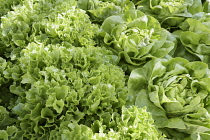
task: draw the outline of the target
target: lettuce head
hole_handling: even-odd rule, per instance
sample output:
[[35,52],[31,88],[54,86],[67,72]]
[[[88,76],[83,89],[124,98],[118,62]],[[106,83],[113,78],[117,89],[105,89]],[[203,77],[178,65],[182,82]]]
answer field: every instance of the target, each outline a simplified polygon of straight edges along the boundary
[[12,137],[15,139],[38,139],[49,139],[51,131],[56,129],[60,126],[62,122],[66,121],[70,123],[77,123],[89,127],[97,120],[103,120],[102,125],[108,125],[113,113],[116,112],[120,112],[122,107],[127,102],[127,87],[125,83],[125,75],[121,68],[115,65],[116,61],[116,56],[112,52],[100,47],[75,47],[67,48],[60,45],[49,45],[30,43],[26,48],[21,51],[21,56],[18,60],[15,65],[4,70],[4,77],[12,81],[12,82],[8,88],[12,94],[16,96],[15,101],[10,106],[11,111],[16,122],[12,122],[19,128]]
[[196,13],[204,11],[203,10],[203,8],[201,0],[142,0],[138,1],[135,1],[136,5],[137,5],[138,9],[150,15],[151,15],[160,21],[162,25],[163,26],[167,28],[174,27],[178,26],[181,22],[182,23],[186,18],[191,17]]
[[108,48],[112,50],[115,54],[119,56],[120,62],[128,64],[132,66],[139,66],[146,63],[152,58],[158,57],[159,58],[164,57],[168,54],[172,52],[175,47],[175,43],[176,41],[174,37],[166,30],[161,27],[158,21],[154,18],[150,16],[146,15],[140,11],[136,10],[129,10],[125,12],[125,13],[108,17],[103,23],[101,27],[101,31],[100,33],[103,38],[104,42]]
[[209,139],[210,123],[210,112],[209,108],[210,102],[209,103],[210,95],[210,71],[207,64],[199,61],[190,62],[185,59],[177,57],[178,58],[166,59],[155,59],[149,62],[141,68],[133,70],[129,78],[128,84],[129,92],[133,98],[130,98],[133,103],[134,104],[140,107],[146,106],[148,111],[152,113],[156,125],[169,137],[175,137],[178,139],[183,139],[192,136],[207,133]]
[[2,55],[13,60],[17,59],[20,55],[21,50],[25,48],[30,42],[34,42],[40,44],[44,43],[45,45],[52,44],[64,44],[68,46],[71,45],[79,47],[81,46],[85,47],[89,46],[93,46],[96,44],[94,40],[95,35],[98,31],[98,27],[90,21],[89,17],[84,10],[77,8],[74,0],[70,2],[67,0],[50,1],[46,0],[36,1],[38,0],[30,0],[26,1],[23,1],[23,5],[19,5],[14,7],[14,11],[9,12],[1,18],[1,22],[0,33],[1,33],[0,40]]
[[[174,34],[176,35],[178,40],[180,40],[179,46],[183,46],[181,47],[177,47],[176,53],[173,53],[177,56],[179,56],[179,55],[190,60],[198,60],[207,63],[210,67],[210,54],[209,56],[210,50],[210,16],[208,13],[204,13],[203,12],[195,14],[192,18],[190,18],[186,19],[180,26],[181,30],[178,30],[173,33]],[[184,55],[180,55],[184,52],[185,51]],[[191,57],[186,57],[186,56],[190,56]]]

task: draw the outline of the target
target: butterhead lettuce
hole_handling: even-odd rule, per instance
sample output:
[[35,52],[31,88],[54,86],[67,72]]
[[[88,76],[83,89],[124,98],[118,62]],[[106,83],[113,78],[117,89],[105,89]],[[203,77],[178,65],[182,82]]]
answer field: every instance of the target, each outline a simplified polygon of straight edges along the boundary
[[185,20],[186,18],[191,17],[195,14],[203,11],[203,8],[201,0],[141,0],[135,3],[138,7],[138,9],[154,17],[159,20],[162,25],[163,26],[167,28],[175,27],[177,26]]
[[135,66],[139,66],[145,63],[152,58],[157,57],[159,58],[164,57],[169,53],[175,48],[175,38],[166,30],[161,27],[158,21],[154,18],[150,16],[146,15],[140,11],[136,10],[129,10],[123,14],[115,15],[107,18],[103,23],[101,27],[101,35],[104,39],[104,43],[114,52],[119,56],[121,60],[125,60],[126,63]]
[[197,61],[191,62],[185,59],[177,57],[169,60],[161,59],[156,59],[149,62],[141,68],[138,68],[132,71],[128,83],[129,93],[133,94],[133,99],[131,99],[137,106],[142,107],[146,106],[148,111],[152,113],[155,123],[159,128],[163,130],[168,137],[175,137],[178,139],[183,139],[191,135],[198,135],[201,133],[207,133],[209,139],[210,123],[209,105],[210,79],[208,65],[202,62]]
[[82,9],[87,11],[87,13],[90,17],[91,21],[92,21],[101,25],[101,22],[102,24],[104,20],[110,16],[111,16],[122,13],[128,10],[135,9],[135,7],[134,3],[129,0],[94,0],[78,0],[78,4],[77,2],[78,7]]
[[[210,51],[210,15],[206,13],[201,13],[203,12],[195,14],[192,18],[190,18],[186,19],[180,26],[180,28],[183,30],[178,30],[173,33],[174,34],[179,35],[177,36],[180,41],[181,41],[182,49],[181,48],[177,48],[176,53],[174,54],[179,55],[184,51],[185,51],[193,58],[197,60],[202,61],[210,65],[209,61],[210,61],[209,53]],[[183,56],[184,57],[187,55]]]

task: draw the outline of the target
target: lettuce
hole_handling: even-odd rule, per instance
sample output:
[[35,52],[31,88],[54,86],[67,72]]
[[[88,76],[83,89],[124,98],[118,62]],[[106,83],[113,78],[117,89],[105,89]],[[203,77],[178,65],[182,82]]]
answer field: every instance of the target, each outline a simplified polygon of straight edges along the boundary
[[209,0],[205,0],[203,3],[203,12],[209,13],[210,11],[210,1]]
[[6,14],[7,14],[7,12],[11,11],[13,6],[20,4],[22,1],[23,0],[11,0],[3,1],[5,0],[0,0],[0,17],[1,17]]
[[167,28],[175,27],[177,26],[185,20],[185,18],[190,17],[195,14],[203,11],[202,3],[201,0],[159,0],[142,0],[136,3],[136,4],[138,7],[138,9],[150,15],[151,15],[160,21],[163,26]]
[[[15,96],[11,94],[8,88],[11,83],[9,79],[6,77],[5,76],[5,70],[11,66],[11,63],[8,62],[4,59],[0,57],[0,131],[3,130],[7,130],[5,129],[11,125],[13,125],[16,121],[17,120],[12,117],[14,115],[11,111],[11,106],[14,102],[15,100]],[[0,135],[4,136],[4,134],[2,134],[7,132],[2,131]]]
[[112,118],[109,124],[113,124],[112,127],[107,130],[107,126],[103,125],[101,121],[95,121],[91,127],[91,128],[84,125],[80,125],[75,123],[63,122],[58,130],[59,131],[52,131],[51,135],[50,140],[56,139],[60,139],[85,140],[106,140],[111,139],[115,140],[124,139],[132,139],[145,140],[143,139],[152,140],[160,140],[164,138],[164,137],[156,128],[153,124],[154,122],[150,113],[146,112],[146,108],[139,108],[135,106],[129,107],[131,108],[125,108],[123,105],[122,110],[123,111],[119,114],[115,113],[116,114],[112,114]]
[[107,18],[103,23],[101,27],[101,31],[100,33],[103,38],[104,42],[107,46],[109,48],[119,56],[121,60],[125,60],[126,63],[135,66],[139,66],[145,63],[152,58],[158,57],[159,58],[164,57],[168,54],[172,52],[175,47],[175,39],[169,32],[162,28],[157,20],[150,16],[148,16],[141,12],[137,10],[130,10],[122,14],[112,16]]
[[155,125],[156,125],[169,137],[175,137],[179,139],[183,139],[189,136],[198,135],[206,132],[209,139],[210,123],[209,105],[210,79],[210,71],[207,64],[198,61],[190,62],[185,59],[176,57],[168,60],[166,59],[155,59],[149,62],[141,68],[134,69],[129,77],[128,86],[129,93],[133,95],[130,101],[139,107],[147,106],[147,111],[151,112],[155,121]]
[[[127,100],[127,88],[125,84],[125,76],[123,71],[119,67],[114,65],[118,56],[114,56],[111,51],[105,50],[105,48],[95,47],[75,47],[67,48],[60,45],[48,45],[48,46],[32,43],[22,50],[20,56],[21,56],[13,67],[6,69],[4,73],[7,73],[7,78],[14,81],[9,88],[11,93],[17,96],[15,103],[11,108],[12,112],[18,121],[15,123],[19,130],[14,134],[14,139],[38,139],[36,138],[44,139],[48,139],[51,131],[59,127],[63,121],[69,121],[67,122],[82,124],[88,127],[90,127],[93,122],[97,120],[104,120],[102,125],[108,125],[109,120],[114,112],[119,112]],[[13,75],[17,75],[16,79],[12,78]]]
[[7,68],[9,64],[6,60],[1,57],[0,58],[0,86],[1,86],[6,83],[7,83],[7,80],[4,76],[4,70],[7,69]]
[[178,31],[175,31],[172,33],[175,38],[176,36],[177,42],[177,46],[175,51],[173,55],[173,57],[181,57],[186,59],[190,61],[200,61],[200,58],[189,51],[190,50],[186,48],[188,47],[184,47],[186,46],[181,42],[180,37],[180,36],[182,32],[181,30],[176,30]]
[[9,115],[11,113],[7,111],[5,107],[1,106],[0,107],[0,130],[4,129],[8,126],[12,124],[16,121],[13,117],[12,119]]
[[128,10],[135,9],[135,6],[131,1],[127,0],[92,0],[78,0],[78,4],[77,2],[78,7],[82,9],[87,11],[87,12],[90,16],[91,21],[92,21],[101,25],[104,20],[110,16],[122,13]]
[[75,8],[75,1],[69,2],[68,0],[62,1],[46,1],[44,0],[40,1],[36,1],[31,0],[23,2],[25,4],[14,7],[14,11],[8,12],[7,15],[2,17],[1,30],[1,38],[3,46],[1,47],[4,53],[3,53],[7,58],[11,58],[13,60],[18,59],[20,51],[24,48],[31,42],[49,44],[65,44],[69,46],[93,46],[96,44],[94,40],[95,34],[97,34],[98,28],[97,26],[91,23],[89,18],[85,11],[81,9]]
[[[187,52],[184,54],[190,54],[187,56],[191,55],[191,56],[189,60],[197,60],[202,61],[210,65],[209,61],[210,59],[209,55],[210,49],[210,39],[209,41],[210,33],[210,28],[209,30],[210,24],[210,18],[209,14],[203,13],[197,13],[191,18],[186,19],[180,26],[180,28],[183,30],[179,30],[173,33],[174,34],[178,35],[177,38],[181,41],[180,45],[184,46],[181,48],[183,49],[177,48],[175,55],[176,54],[175,56],[180,56],[180,55],[183,51]],[[188,59],[190,57],[185,57],[186,55],[182,56]]]
[[176,140],[205,140],[210,139],[210,72],[209,45],[210,31],[209,0],[6,0],[0,0],[0,126],[0,139],[7,140],[115,140],[163,140],[167,139]]

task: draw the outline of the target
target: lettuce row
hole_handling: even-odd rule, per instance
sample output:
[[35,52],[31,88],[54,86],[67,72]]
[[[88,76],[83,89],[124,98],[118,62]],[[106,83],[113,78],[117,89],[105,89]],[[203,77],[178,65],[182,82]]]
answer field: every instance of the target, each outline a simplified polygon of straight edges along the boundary
[[132,94],[131,102],[139,107],[147,106],[147,111],[151,112],[155,121],[155,125],[156,125],[169,137],[175,137],[179,139],[183,139],[188,137],[195,137],[195,135],[205,135],[205,132],[209,139],[210,125],[209,102],[210,96],[209,97],[210,89],[210,75],[210,71],[207,64],[198,61],[190,62],[185,59],[177,57],[168,60],[166,59],[155,59],[149,62],[141,68],[134,69],[129,77],[128,86],[129,94]]
[[[181,140],[189,140],[210,139],[209,90],[209,39],[209,1],[193,0],[178,0],[174,1],[168,0],[82,0],[31,0],[25,1],[12,0],[0,4],[1,23],[0,34],[0,139],[38,139],[42,140],[51,139],[97,139],[101,140],[114,139],[164,139],[160,129],[168,139]],[[163,28],[176,31],[172,34]],[[126,76],[131,76],[128,80]]]

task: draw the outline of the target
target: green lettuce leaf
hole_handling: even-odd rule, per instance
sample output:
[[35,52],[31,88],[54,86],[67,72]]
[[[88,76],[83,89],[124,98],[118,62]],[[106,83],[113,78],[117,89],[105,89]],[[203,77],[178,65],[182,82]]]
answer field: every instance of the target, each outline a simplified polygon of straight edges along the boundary
[[152,118],[151,114],[147,112],[145,108],[139,108],[135,106],[129,107],[131,108],[125,108],[123,105],[121,114],[117,114],[117,113],[112,114],[112,120],[108,123],[112,124],[112,128],[107,128],[107,126],[103,125],[102,121],[97,120],[93,123],[91,127],[88,127],[84,125],[73,123],[66,122],[62,122],[60,128],[58,128],[58,131],[52,131],[51,135],[50,136],[50,140],[56,139],[60,139],[85,140],[96,140],[94,139],[102,140],[115,139],[113,140],[126,139],[135,139],[142,140],[146,139],[151,140],[160,140],[164,139],[164,137],[161,132],[157,130],[157,128],[153,125],[154,121]]
[[[209,41],[210,33],[210,28],[209,30],[210,24],[210,18],[208,14],[202,13],[198,13],[193,16],[193,17],[186,20],[180,25],[180,28],[183,30],[175,31],[178,33],[177,40],[178,38],[181,42],[181,44],[180,44],[185,52],[189,54],[188,56],[194,57],[194,60],[198,60],[206,63],[209,65],[210,65],[209,61],[210,59],[209,55],[210,49],[210,39]],[[176,53],[177,51],[177,56],[182,53],[181,49],[177,48]]]
[[68,0],[62,1],[49,1],[45,0],[37,1],[30,0],[28,1],[24,1],[22,5],[14,7],[14,11],[8,12],[8,14],[2,17],[1,30],[1,36],[2,48],[5,52],[2,52],[5,56],[14,60],[20,57],[19,55],[21,50],[25,48],[30,42],[35,42],[39,44],[43,43],[47,45],[48,44],[65,44],[65,46],[75,46],[79,47],[84,46],[94,46],[96,43],[94,38],[98,31],[97,25],[91,23],[89,17],[84,10],[76,8],[76,1],[69,2]]
[[192,51],[186,47],[184,45],[181,41],[180,38],[180,36],[182,32],[182,30],[178,30],[172,33],[177,40],[177,47],[173,55],[173,57],[181,57],[186,59],[190,61],[200,61],[200,58],[198,56],[194,55]]
[[78,7],[82,9],[88,11],[86,12],[90,15],[91,21],[92,21],[101,25],[104,20],[109,17],[114,15],[122,13],[128,10],[135,9],[135,6],[131,1],[127,0],[110,0],[112,1],[102,0],[103,1],[99,0],[78,0],[78,4],[77,2]]
[[9,116],[10,112],[7,111],[6,108],[5,108],[2,106],[0,106],[0,130],[4,129],[8,126],[14,123],[16,120],[10,117]]
[[1,17],[6,14],[8,14],[6,13],[10,11],[14,8],[12,7],[19,4],[21,4],[22,0],[11,0],[3,1],[5,0],[0,0],[0,17]]
[[209,13],[210,11],[210,1],[209,0],[205,0],[203,3],[203,12]]
[[[94,121],[99,120],[104,120],[102,125],[108,125],[109,123],[108,119],[111,118],[112,114],[121,110],[122,106],[126,104],[127,98],[127,90],[125,74],[120,67],[116,66],[117,57],[112,52],[100,47],[65,47],[61,45],[48,45],[31,43],[26,48],[21,51],[20,57],[13,68],[7,70],[7,78],[14,81],[10,86],[10,92],[17,96],[15,103],[12,107],[12,112],[17,118],[16,126],[18,126],[18,131],[14,134],[13,138],[34,139],[38,137],[44,139],[49,139],[51,131],[52,131],[58,128],[62,122],[67,121],[76,124],[80,124],[90,128]],[[19,78],[13,80],[12,75],[19,75]]]
[[202,133],[209,133],[210,129],[210,116],[208,107],[209,103],[209,72],[208,65],[205,63],[197,61],[191,62],[185,59],[176,57],[178,58],[164,59],[156,59],[152,60],[146,64],[141,68],[134,69],[129,77],[128,86],[129,94],[131,94],[130,102],[140,107],[146,106],[148,111],[152,113],[156,125],[169,137],[177,137],[178,139],[182,139],[186,138],[191,135]]
[[142,0],[136,3],[136,4],[138,7],[138,9],[148,14],[153,16],[161,22],[161,25],[165,27],[166,28],[172,28],[177,26],[185,20],[186,18],[191,17],[195,14],[203,11],[203,8],[201,0],[193,0],[195,1],[189,0],[178,0],[174,1],[166,0]]
[[157,20],[150,16],[148,16],[141,12],[137,10],[129,10],[123,14],[115,15],[108,18],[104,21],[101,27],[101,35],[104,39],[104,43],[114,52],[120,57],[121,62],[125,62],[123,60],[128,64],[135,66],[139,66],[146,63],[149,59],[157,57],[160,58],[164,57],[168,54],[173,52],[175,45],[176,40],[169,32],[162,28]]

